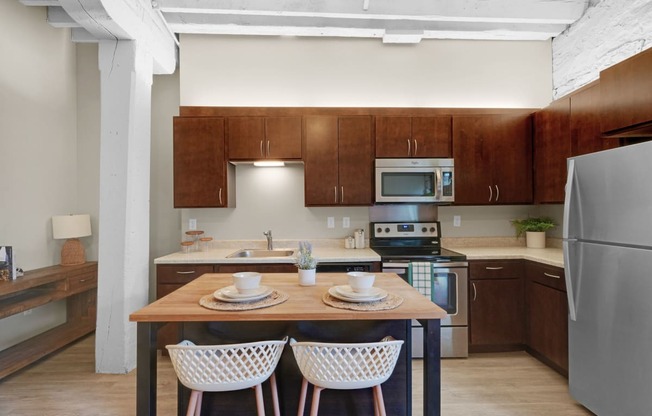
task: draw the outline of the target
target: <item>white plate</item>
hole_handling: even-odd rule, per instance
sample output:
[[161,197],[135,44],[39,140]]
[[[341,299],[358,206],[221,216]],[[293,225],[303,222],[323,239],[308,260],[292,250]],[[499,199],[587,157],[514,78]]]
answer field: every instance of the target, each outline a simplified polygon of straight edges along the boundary
[[[366,296],[362,296],[354,298],[346,296],[339,292],[336,286],[328,289],[328,293],[332,296],[340,300],[348,302],[356,303],[371,302],[381,300],[385,298],[389,294],[382,289],[377,288],[379,292],[374,295],[365,294]],[[360,294],[355,293],[359,296]]]
[[223,288],[219,289],[214,292],[214,297],[220,301],[229,302],[246,302],[251,301],[258,300],[270,295],[274,290],[266,286],[260,286],[257,291],[251,294],[242,294],[237,291],[234,286],[228,286]]
[[377,287],[371,287],[367,293],[361,293],[353,291],[352,287],[348,285],[341,285],[339,286],[335,286],[335,288],[340,295],[353,299],[377,297],[387,292]]

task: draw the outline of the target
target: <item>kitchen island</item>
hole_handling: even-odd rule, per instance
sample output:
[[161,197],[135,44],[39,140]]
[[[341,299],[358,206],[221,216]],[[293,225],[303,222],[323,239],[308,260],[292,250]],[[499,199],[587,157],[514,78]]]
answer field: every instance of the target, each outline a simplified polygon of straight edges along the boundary
[[[287,301],[267,308],[238,311],[222,311],[206,309],[198,304],[200,298],[232,283],[231,276],[227,274],[205,274],[166,296],[132,314],[129,320],[137,322],[138,344],[137,415],[156,415],[156,337],[158,326],[166,322],[177,322],[181,324],[181,336],[201,343],[244,342],[262,338],[279,338],[287,334],[301,340],[319,340],[329,342],[363,342],[378,341],[386,334],[406,341],[394,373],[388,381],[386,403],[389,414],[411,416],[411,356],[410,319],[419,319],[424,327],[424,351],[424,416],[440,415],[440,330],[439,321],[446,313],[393,273],[377,273],[375,286],[403,299],[399,307],[387,310],[356,311],[331,307],[321,300],[330,287],[346,283],[346,275],[337,273],[320,273],[317,277],[317,285],[309,287],[298,286],[296,273],[263,274],[262,284],[286,293],[289,297]],[[362,390],[353,392],[331,391],[332,398],[329,402],[325,393],[322,415],[372,414],[371,391]],[[288,345],[279,366],[279,379],[283,414],[295,414],[300,383],[300,376]],[[181,413],[187,396],[186,388],[180,388],[179,403]],[[245,390],[244,400],[232,395],[240,408],[250,398]],[[228,405],[228,400],[220,400],[219,405]],[[207,395],[207,403],[211,402],[211,395]],[[229,410],[222,414],[237,414]]]

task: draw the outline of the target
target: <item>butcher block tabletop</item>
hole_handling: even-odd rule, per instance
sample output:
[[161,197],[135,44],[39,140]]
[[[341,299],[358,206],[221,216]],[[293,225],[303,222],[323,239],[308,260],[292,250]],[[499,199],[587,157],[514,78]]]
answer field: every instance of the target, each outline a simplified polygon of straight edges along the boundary
[[394,273],[376,273],[375,286],[403,299],[402,303],[394,309],[361,311],[341,309],[326,305],[322,300],[325,293],[333,286],[347,284],[347,275],[343,273],[318,273],[315,286],[299,286],[297,273],[263,273],[261,284],[287,294],[289,298],[283,303],[259,309],[231,311],[212,310],[199,305],[199,299],[234,283],[231,274],[209,273],[203,275],[173,292],[130,315],[130,321],[139,322],[190,322],[213,321],[283,321],[326,320],[392,320],[415,319],[440,319],[446,316],[446,312],[428,299]]

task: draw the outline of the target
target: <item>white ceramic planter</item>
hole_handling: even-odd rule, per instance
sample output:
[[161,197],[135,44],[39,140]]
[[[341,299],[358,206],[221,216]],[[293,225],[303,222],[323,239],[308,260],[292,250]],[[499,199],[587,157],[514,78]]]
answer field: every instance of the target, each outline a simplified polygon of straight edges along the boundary
[[302,269],[298,269],[299,285],[302,286],[312,286],[316,284],[316,269],[307,269],[309,270]]
[[526,232],[526,244],[527,248],[545,248],[546,244],[546,232]]

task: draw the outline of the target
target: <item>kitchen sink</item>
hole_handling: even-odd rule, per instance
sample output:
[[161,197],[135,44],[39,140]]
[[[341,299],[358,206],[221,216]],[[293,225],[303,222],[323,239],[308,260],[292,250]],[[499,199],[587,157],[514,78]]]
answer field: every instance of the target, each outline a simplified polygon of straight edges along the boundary
[[257,249],[241,249],[225,257],[228,258],[254,258],[277,257],[288,257],[294,255],[294,250],[284,249],[273,250]]

